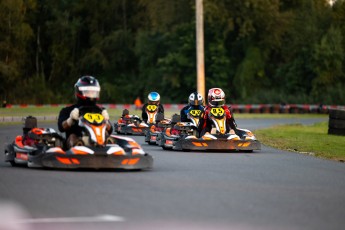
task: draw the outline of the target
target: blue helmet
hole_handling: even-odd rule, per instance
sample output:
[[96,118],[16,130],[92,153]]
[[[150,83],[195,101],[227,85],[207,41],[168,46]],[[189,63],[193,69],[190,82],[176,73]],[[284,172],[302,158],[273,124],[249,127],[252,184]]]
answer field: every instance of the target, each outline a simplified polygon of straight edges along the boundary
[[149,104],[159,104],[160,102],[160,95],[156,92],[150,92],[148,95]]

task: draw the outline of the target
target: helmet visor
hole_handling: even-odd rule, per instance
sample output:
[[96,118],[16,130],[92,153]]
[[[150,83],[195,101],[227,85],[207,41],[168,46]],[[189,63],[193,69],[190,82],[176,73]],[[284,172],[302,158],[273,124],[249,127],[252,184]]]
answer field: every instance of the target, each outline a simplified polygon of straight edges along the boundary
[[225,100],[212,100],[214,101],[210,101],[210,104],[213,106],[223,106],[225,104]]
[[87,98],[99,98],[100,91],[100,87],[98,86],[82,86],[84,87],[79,87],[79,89],[83,96]]
[[202,101],[198,100],[190,100],[190,105],[195,105],[193,106],[202,105]]
[[148,104],[153,105],[158,105],[159,103],[159,101],[149,101]]

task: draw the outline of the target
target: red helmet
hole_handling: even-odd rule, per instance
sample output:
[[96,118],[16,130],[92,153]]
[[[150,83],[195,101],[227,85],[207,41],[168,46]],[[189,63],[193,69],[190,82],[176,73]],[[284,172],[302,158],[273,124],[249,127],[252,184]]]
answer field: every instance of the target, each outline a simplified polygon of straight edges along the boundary
[[87,102],[85,103],[91,102],[95,103],[99,98],[100,91],[100,87],[99,83],[97,79],[91,76],[84,76],[80,78],[79,78],[74,87],[75,89],[75,97],[76,97],[78,101],[83,102]]
[[213,107],[216,106],[221,106],[225,104],[225,94],[222,89],[218,88],[213,88],[208,91],[208,102],[209,106]]

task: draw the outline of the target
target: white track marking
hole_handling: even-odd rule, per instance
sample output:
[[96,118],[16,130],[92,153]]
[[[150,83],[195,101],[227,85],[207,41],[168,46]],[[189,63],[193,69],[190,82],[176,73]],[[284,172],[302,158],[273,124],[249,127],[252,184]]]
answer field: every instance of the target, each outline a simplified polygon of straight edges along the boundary
[[119,216],[109,215],[99,215],[101,216],[85,217],[72,217],[52,218],[37,218],[25,219],[14,221],[17,223],[28,224],[47,223],[76,223],[95,222],[121,222],[125,221],[125,218]]

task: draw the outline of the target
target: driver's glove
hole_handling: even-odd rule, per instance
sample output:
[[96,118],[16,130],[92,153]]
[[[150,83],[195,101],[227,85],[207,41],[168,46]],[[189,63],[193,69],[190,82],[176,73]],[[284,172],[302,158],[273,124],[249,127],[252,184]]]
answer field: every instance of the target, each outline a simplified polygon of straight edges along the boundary
[[79,109],[77,108],[75,108],[71,111],[70,116],[67,120],[67,124],[70,126],[72,126],[73,122],[79,119]]
[[102,115],[107,122],[110,118],[108,113],[106,109],[105,108],[102,112]]

